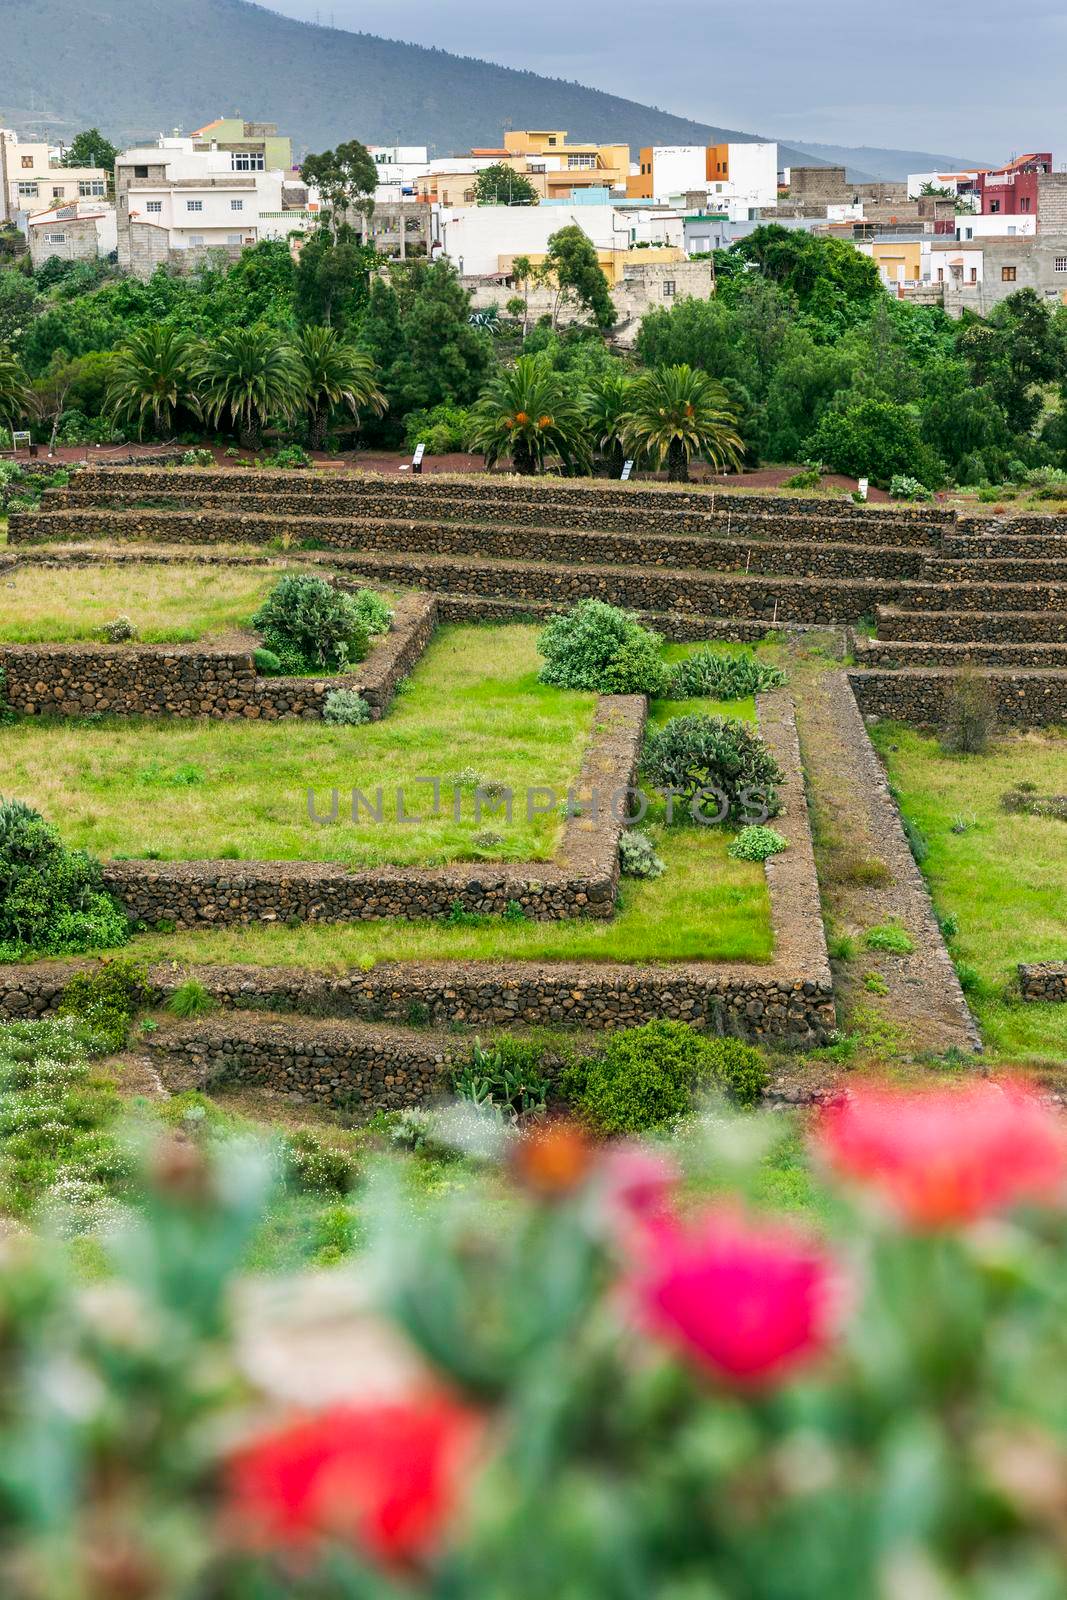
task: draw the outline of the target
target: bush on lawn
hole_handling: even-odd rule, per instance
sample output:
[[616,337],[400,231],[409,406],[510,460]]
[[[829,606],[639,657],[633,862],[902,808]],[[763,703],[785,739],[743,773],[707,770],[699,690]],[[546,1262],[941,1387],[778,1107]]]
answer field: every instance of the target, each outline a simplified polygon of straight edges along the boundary
[[280,579],[252,619],[252,625],[260,631],[264,645],[281,659],[287,671],[293,670],[289,664],[295,659],[301,664],[296,670],[344,670],[349,663],[361,660],[367,653],[369,631],[353,597],[337,589],[320,577],[308,574],[289,574]]
[[748,826],[741,830],[728,847],[728,855],[735,859],[756,862],[761,862],[778,853],[785,851],[788,847],[788,842],[777,830],[764,826]]
[[751,653],[731,655],[704,649],[678,663],[674,669],[669,690],[670,698],[676,700],[703,697],[726,701],[744,698],[781,686],[786,680],[784,672],[771,664],[758,661]]
[[323,720],[329,724],[353,726],[363,725],[371,720],[371,709],[369,704],[357,691],[345,689],[330,690],[326,697],[323,712]]
[[539,637],[538,648],[545,661],[540,673],[541,681],[558,687],[603,693],[663,695],[669,682],[669,671],[661,656],[661,636],[641,626],[632,613],[600,601],[588,599],[578,602],[571,610],[551,620]]
[[361,589],[356,592],[354,599],[357,612],[367,630],[369,635],[374,636],[387,633],[392,625],[393,611],[383,597],[368,589]]
[[706,1035],[681,1022],[661,1020],[613,1033],[601,1051],[566,1068],[560,1085],[579,1117],[605,1136],[632,1134],[664,1127],[689,1114],[699,1093],[720,1090],[742,1105],[750,1105],[760,1098],[767,1079],[762,1057],[756,1049],[737,1040]]
[[[772,817],[781,809],[777,786],[783,781],[783,774],[757,732],[742,721],[718,716],[691,715],[675,717],[648,733],[642,765],[648,782],[656,789],[669,790],[682,798],[674,804],[672,821],[688,821],[694,805],[705,816],[715,818],[724,805],[728,807],[728,820],[750,824],[764,813]],[[704,790],[716,791],[714,795],[697,799]]]
[[941,733],[942,747],[946,752],[956,754],[985,754],[996,731],[997,713],[996,692],[990,681],[972,669],[959,672],[946,696],[945,717]]
[[127,960],[102,961],[93,969],[77,973],[68,981],[57,1009],[58,1016],[73,1020],[92,1054],[117,1052],[125,1045],[132,1020],[147,1002],[150,994],[146,969],[142,964]]
[[620,868],[623,876],[637,879],[652,880],[661,876],[665,870],[665,864],[657,854],[652,840],[649,835],[637,829],[623,830],[619,840]]
[[128,922],[102,886],[101,865],[84,851],[65,847],[56,828],[23,802],[0,799],[0,961],[18,961],[29,955],[60,955],[124,945],[128,937]]

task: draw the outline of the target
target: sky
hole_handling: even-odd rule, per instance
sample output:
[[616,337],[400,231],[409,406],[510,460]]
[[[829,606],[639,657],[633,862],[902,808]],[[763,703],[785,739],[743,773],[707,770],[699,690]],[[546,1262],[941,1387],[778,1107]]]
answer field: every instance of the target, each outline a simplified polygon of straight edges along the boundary
[[757,0],[735,5],[699,0],[536,0],[512,7],[497,0],[409,0],[393,9],[359,0],[261,0],[271,8],[290,16],[445,49],[580,82],[705,122],[786,140],[922,149],[988,163],[1016,153],[1048,149],[1067,162],[1067,10],[1060,0],[960,0],[939,6],[927,0],[827,0],[805,7],[788,0]]

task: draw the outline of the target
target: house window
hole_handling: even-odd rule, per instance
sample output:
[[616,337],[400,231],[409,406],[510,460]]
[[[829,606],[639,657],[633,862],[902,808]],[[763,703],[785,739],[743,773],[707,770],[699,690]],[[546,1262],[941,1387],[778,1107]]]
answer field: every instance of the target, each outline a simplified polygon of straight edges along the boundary
[[31,156],[24,156],[21,157],[21,166],[23,170],[33,170],[34,158]]
[[1017,228],[1013,225],[1009,225],[1007,229],[1007,236],[1015,236],[1017,233]]
[[46,243],[54,245],[62,244],[66,242],[66,237],[65,233],[52,233],[46,235]]
[[231,233],[227,235],[227,244],[230,246],[239,246],[242,242],[242,237],[240,233]]
[[189,247],[202,247],[204,244],[204,236],[194,235],[190,235],[188,241]]
[[233,172],[261,171],[265,170],[265,156],[263,152],[243,151],[232,152],[231,162]]
[[187,211],[192,212],[203,212],[203,200],[187,200]]
[[1030,201],[1029,197],[1020,197],[1019,208],[1020,212],[1029,212],[1030,208]]
[[1067,273],[1067,256],[1055,257],[1054,264],[1054,271],[1061,272]]
[[977,283],[978,279],[977,267],[972,266],[970,269],[970,282],[973,284]]
[[35,182],[20,182],[18,185],[18,194],[20,198],[37,198],[39,193],[38,184]]
[[135,165],[133,169],[133,174],[135,179],[147,179],[148,175],[148,165]]
[[159,200],[147,201],[146,209],[149,214],[160,214],[162,211],[162,201]]
[[596,155],[587,153],[568,154],[568,169],[579,169],[586,170],[595,169],[597,162]]
[[244,203],[242,199],[231,200],[231,211],[238,212],[242,211]]
[[994,200],[990,202],[990,214],[995,214],[999,213],[1001,208],[999,200]]
[[106,193],[106,185],[104,180],[81,180],[79,184],[79,196],[84,197],[103,197]]
[[61,199],[65,198],[65,186],[52,186],[52,199]]
[[676,288],[676,284],[675,280],[664,280],[663,287],[663,298],[670,298],[675,296]]
[[1004,282],[1015,282],[1017,277],[1017,268],[1014,266],[1002,266],[1001,273],[1001,280]]

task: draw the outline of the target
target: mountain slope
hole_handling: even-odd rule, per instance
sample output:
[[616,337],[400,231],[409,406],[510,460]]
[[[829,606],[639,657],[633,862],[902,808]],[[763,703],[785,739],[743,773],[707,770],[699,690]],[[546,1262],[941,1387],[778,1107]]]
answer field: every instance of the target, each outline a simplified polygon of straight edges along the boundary
[[881,181],[898,181],[906,179],[910,173],[933,171],[951,172],[991,164],[961,157],[921,151],[862,146],[856,147],[805,141],[796,141],[800,147],[821,162],[846,165],[850,178],[860,179],[861,172]]
[[[69,134],[96,124],[118,143],[182,126],[188,132],[215,117],[239,111],[251,119],[272,120],[292,136],[297,154],[355,136],[367,142],[433,144],[439,156],[501,141],[503,126],[567,128],[573,139],[627,139],[632,146],[750,139],[756,136],[708,126],[579,85],[396,41],[298,22],[242,0],[0,0],[0,123],[24,132]],[[802,160],[799,152],[783,148],[783,162]]]

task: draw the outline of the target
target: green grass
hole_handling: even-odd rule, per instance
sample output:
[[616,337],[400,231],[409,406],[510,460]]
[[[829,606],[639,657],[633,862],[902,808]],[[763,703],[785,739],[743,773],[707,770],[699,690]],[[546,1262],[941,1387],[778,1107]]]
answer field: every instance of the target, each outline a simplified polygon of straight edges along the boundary
[[[350,865],[429,865],[465,859],[544,860],[554,856],[564,821],[558,814],[526,818],[525,790],[546,784],[563,796],[577,778],[590,735],[595,696],[557,690],[537,683],[536,628],[447,627],[438,633],[385,720],[357,727],[332,727],[317,721],[234,721],[117,718],[82,724],[28,719],[5,730],[0,750],[0,793],[25,799],[60,826],[67,842],[105,857],[157,855],[164,859],[219,858],[338,861]],[[473,781],[460,789],[460,822],[443,793],[440,816],[432,816],[433,792],[415,778],[450,780],[468,770],[484,781],[503,781],[517,796],[511,826],[484,811],[476,822]],[[383,823],[350,820],[353,787],[372,800],[379,786],[383,792]],[[332,789],[339,790],[338,823],[315,824],[308,816],[308,790],[313,790],[317,815],[330,815]],[[418,822],[397,820],[396,789],[404,789],[404,812]],[[501,841],[482,847],[474,841],[489,831]]]
[[923,868],[939,914],[955,917],[959,931],[950,943],[954,958],[977,971],[979,982],[968,996],[989,1052],[1006,1061],[1067,1063],[1067,1006],[1024,1004],[1012,998],[1017,963],[1067,958],[1067,826],[1060,821],[1006,813],[999,807],[1002,794],[1020,781],[1032,782],[1042,794],[1067,793],[1067,738],[1056,732],[1030,732],[1000,739],[987,756],[943,755],[936,740],[899,725],[880,724],[874,731],[875,741],[885,757],[905,815],[921,829],[930,847]]
[[55,643],[99,639],[101,627],[121,613],[129,618],[143,643],[190,643],[234,629],[247,628],[252,614],[284,570],[280,568],[131,564],[58,567],[25,566],[0,577],[0,643]]

